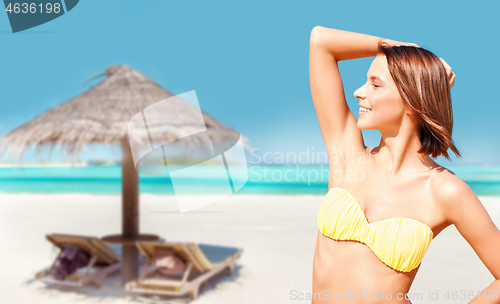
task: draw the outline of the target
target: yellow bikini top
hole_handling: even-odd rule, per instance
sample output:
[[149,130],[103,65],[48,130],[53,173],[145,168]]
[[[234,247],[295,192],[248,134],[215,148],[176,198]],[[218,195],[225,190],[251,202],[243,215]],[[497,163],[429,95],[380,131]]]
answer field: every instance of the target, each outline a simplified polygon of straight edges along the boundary
[[367,221],[366,216],[356,199],[346,190],[337,187],[330,189],[322,201],[317,217],[317,226],[324,235],[335,240],[350,240],[362,242],[368,246],[382,262],[393,269],[404,272],[408,272],[419,266],[428,248],[433,237],[433,233],[430,227],[425,224],[413,219],[397,217],[387,219],[371,223]]

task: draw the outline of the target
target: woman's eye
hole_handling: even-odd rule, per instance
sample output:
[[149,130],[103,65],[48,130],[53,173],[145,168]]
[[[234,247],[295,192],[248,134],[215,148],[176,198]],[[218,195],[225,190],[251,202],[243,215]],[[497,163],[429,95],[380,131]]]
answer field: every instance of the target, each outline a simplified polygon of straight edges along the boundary
[[374,83],[370,84],[376,88],[380,87],[381,86]]

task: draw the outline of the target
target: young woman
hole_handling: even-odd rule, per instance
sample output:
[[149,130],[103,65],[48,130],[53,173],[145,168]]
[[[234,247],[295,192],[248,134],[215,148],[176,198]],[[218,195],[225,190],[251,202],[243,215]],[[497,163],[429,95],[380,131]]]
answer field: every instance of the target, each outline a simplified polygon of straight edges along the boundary
[[[496,280],[469,303],[500,303],[500,232],[494,224],[482,204],[467,184],[450,171],[433,161],[439,154],[449,158],[448,149],[461,156],[451,139],[453,123],[450,89],[454,84],[455,76],[450,66],[442,59],[415,44],[400,42],[368,35],[317,26],[312,30],[310,40],[310,87],[322,134],[330,160],[329,190],[322,202],[317,217],[318,233],[313,265],[313,303],[378,303],[382,300],[401,303],[411,303],[406,296],[431,240],[452,223],[475,251]],[[375,56],[367,74],[367,82],[353,93],[359,101],[359,118],[357,122],[347,105],[338,66],[338,61]],[[381,141],[377,147],[365,147],[361,129],[375,129],[381,132]]]

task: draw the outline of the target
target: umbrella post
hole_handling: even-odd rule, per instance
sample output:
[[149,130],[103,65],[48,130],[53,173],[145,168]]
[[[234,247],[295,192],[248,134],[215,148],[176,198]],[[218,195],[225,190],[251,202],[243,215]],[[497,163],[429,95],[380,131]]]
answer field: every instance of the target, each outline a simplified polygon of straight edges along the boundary
[[[122,162],[122,234],[124,238],[137,238],[139,235],[139,194],[138,173],[134,165],[128,138],[121,142]],[[139,253],[137,247],[133,244],[122,244],[122,284],[138,278],[139,272]]]

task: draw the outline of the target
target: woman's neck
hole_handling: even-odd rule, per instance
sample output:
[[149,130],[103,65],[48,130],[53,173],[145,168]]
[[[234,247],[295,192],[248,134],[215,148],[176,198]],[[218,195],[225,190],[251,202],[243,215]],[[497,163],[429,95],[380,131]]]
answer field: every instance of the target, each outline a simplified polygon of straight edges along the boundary
[[422,155],[417,151],[422,147],[417,133],[417,129],[414,124],[409,119],[405,119],[397,130],[387,130],[381,131],[382,135],[379,146],[373,149],[372,154],[377,154],[378,163],[383,165],[386,174],[393,176],[397,175],[404,171],[408,171],[421,170],[423,166],[431,168],[437,165],[429,156]]

